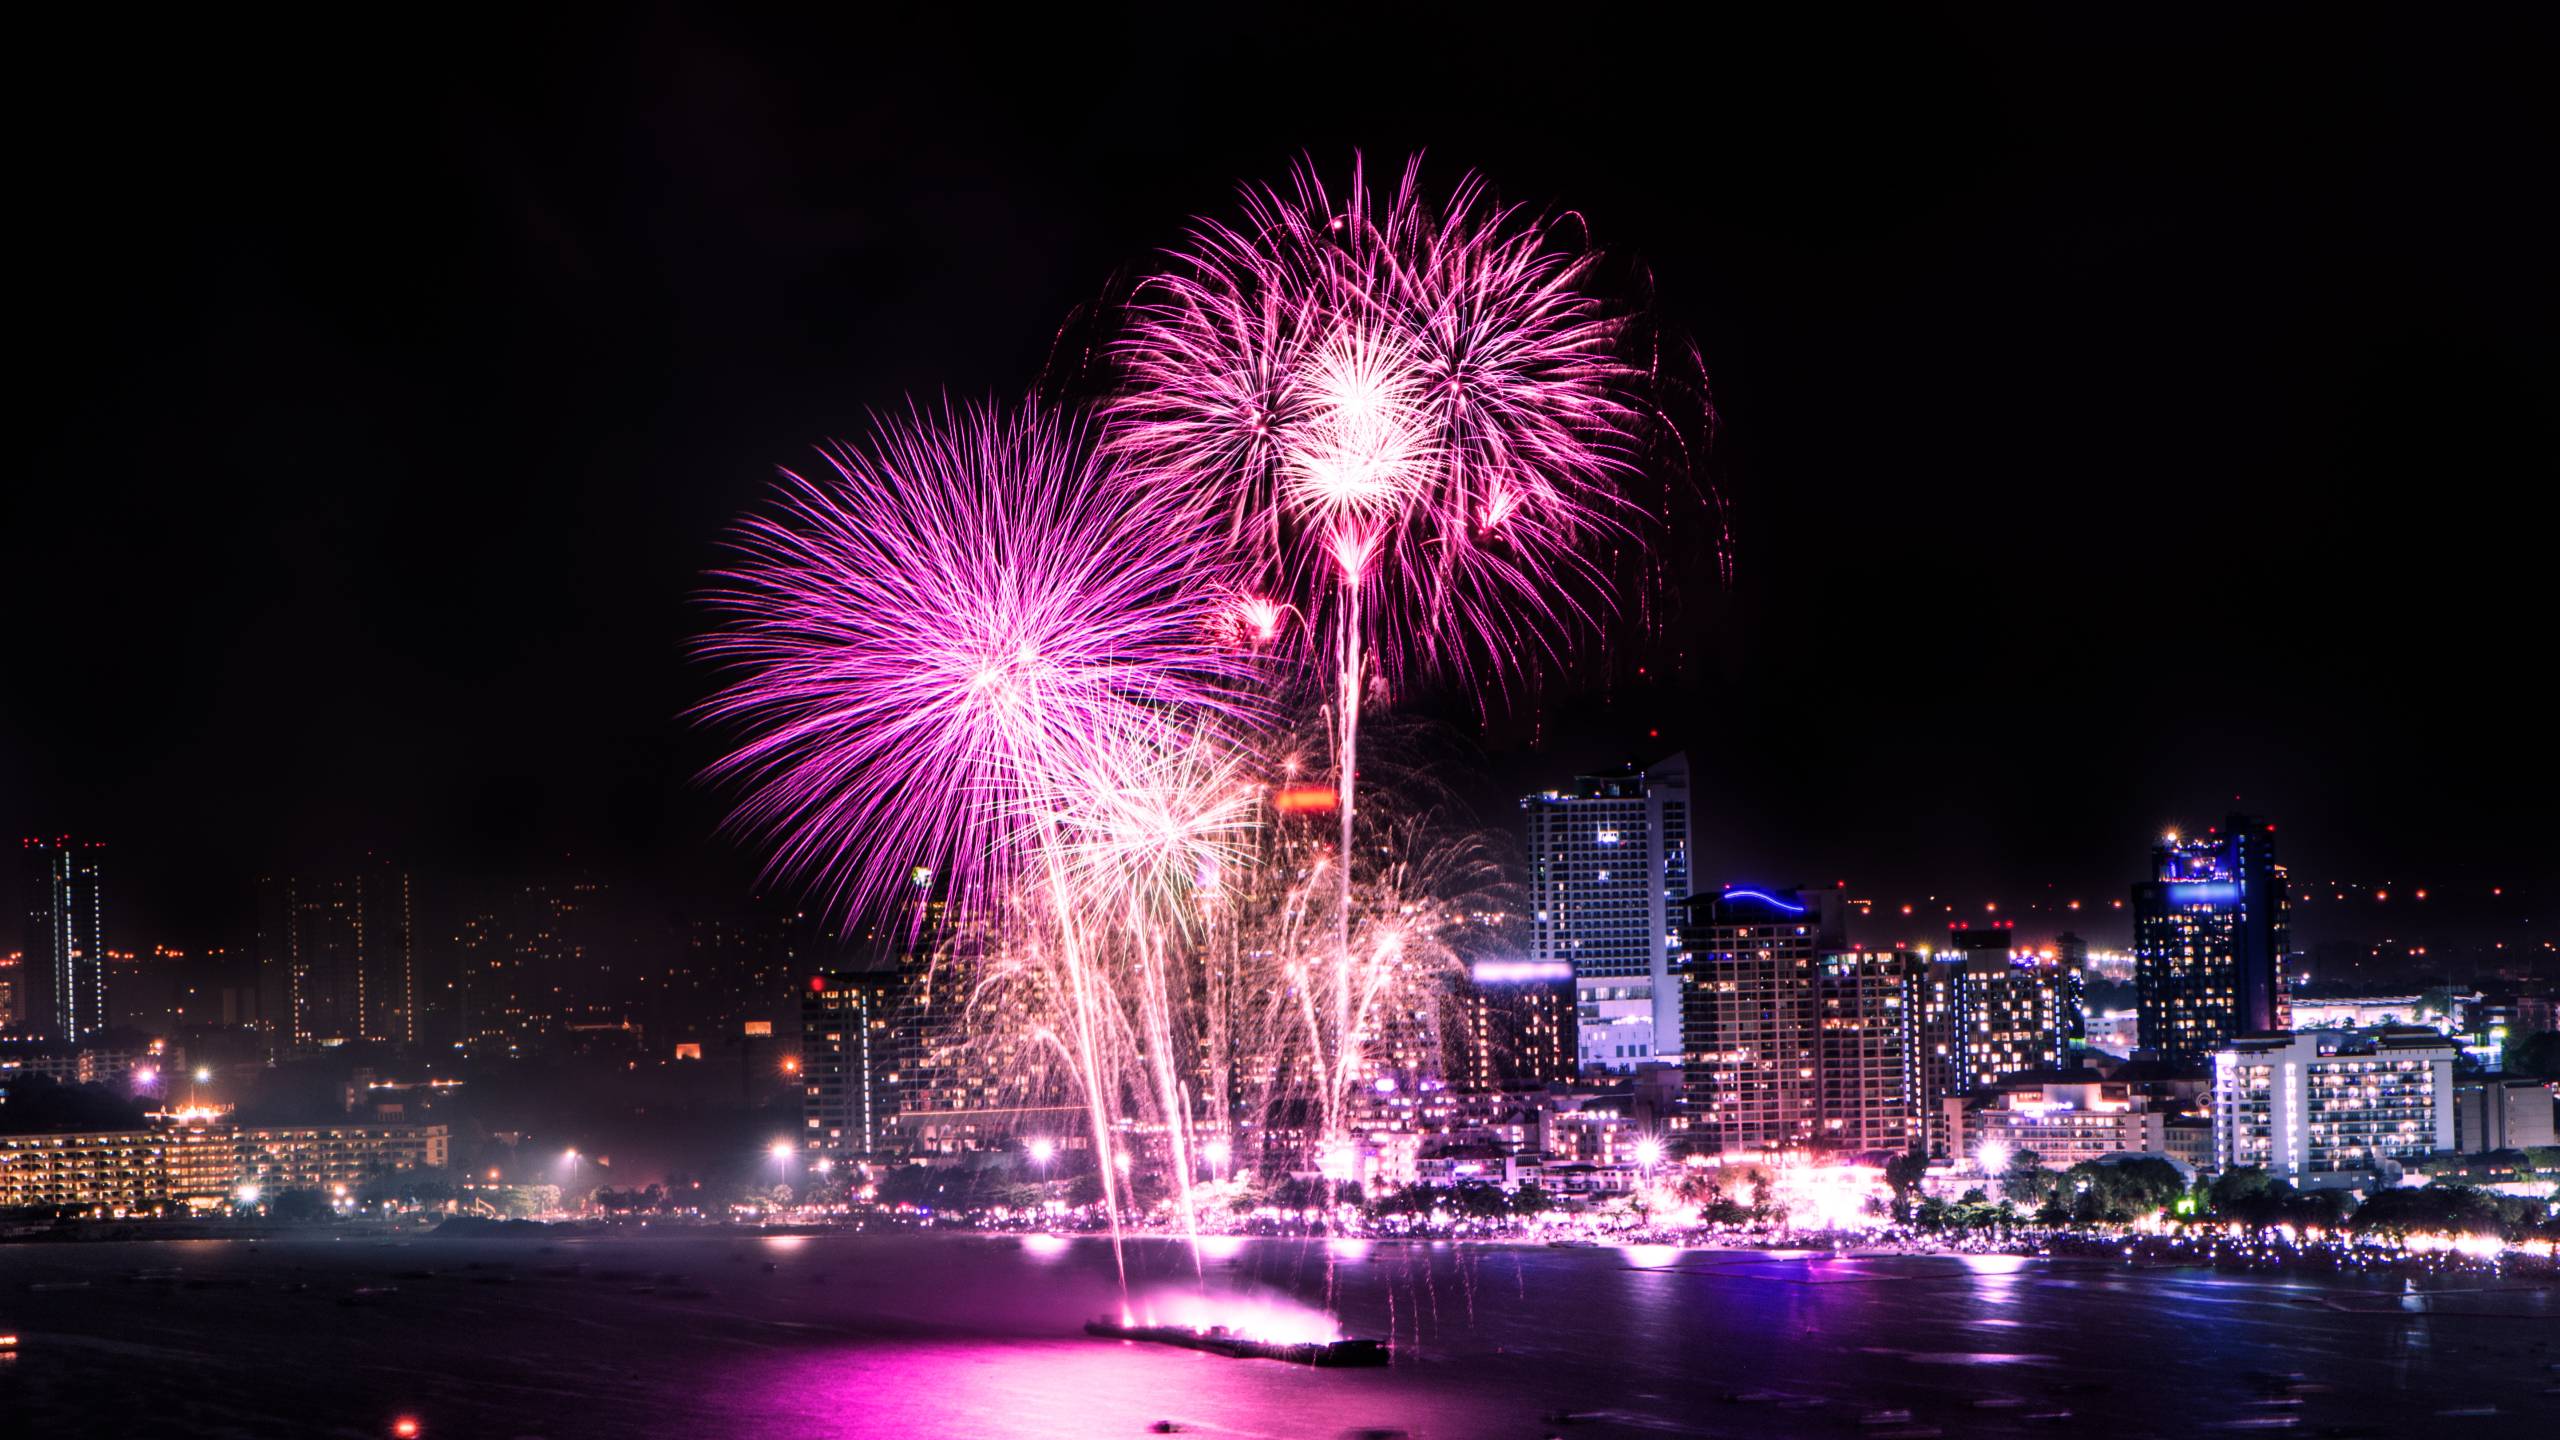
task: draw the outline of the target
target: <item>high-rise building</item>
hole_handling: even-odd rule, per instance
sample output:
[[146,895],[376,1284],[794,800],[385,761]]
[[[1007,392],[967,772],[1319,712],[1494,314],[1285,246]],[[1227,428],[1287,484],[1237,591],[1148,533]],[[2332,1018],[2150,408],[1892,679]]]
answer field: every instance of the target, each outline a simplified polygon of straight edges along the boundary
[[1820,1073],[1822,1001],[1818,978],[1824,956],[1846,951],[1844,906],[1837,891],[1764,891],[1738,888],[1693,898],[1681,937],[1685,988],[1686,1082],[1695,1146],[1706,1150],[1767,1152],[1812,1147],[1823,1134]]
[[2274,859],[2273,826],[2236,814],[2205,835],[2184,839],[2171,831],[2153,851],[2153,877],[2132,887],[2140,1048],[2171,1064],[2201,1066],[2239,1036],[2285,1030],[2290,1024],[2283,979],[2288,937],[2286,874]]
[[2032,1072],[2078,1069],[2085,1047],[2084,979],[2079,970],[2064,963],[2055,952],[2014,948],[2014,932],[2005,926],[1983,930],[1959,930],[1950,935],[1958,969],[1954,988],[1961,1089],[1969,1091]]
[[278,1039],[300,1048],[362,1042],[416,1043],[419,1005],[411,880],[407,872],[377,858],[369,858],[343,875],[269,875],[259,881],[259,956],[262,994],[273,1007],[270,1024]]
[[22,841],[28,909],[23,957],[25,1031],[64,1044],[75,1044],[105,1029],[109,1023],[103,914],[103,844],[56,838]]
[[892,1124],[898,1116],[899,1050],[895,1025],[903,991],[896,970],[820,974],[809,978],[802,994],[800,1075],[804,1088],[803,1158],[873,1159],[888,1151]]
[[601,881],[582,877],[518,884],[492,896],[460,919],[451,942],[462,1044],[481,1054],[524,1054],[581,1017],[591,1023],[605,1017],[578,1009],[577,985],[592,988],[616,978],[609,963],[623,947],[607,913],[608,887]]
[[1677,1062],[1683,1054],[1681,993],[1674,977],[1677,920],[1689,892],[1689,775],[1685,756],[1675,755],[1641,771],[1615,776],[1579,778],[1574,788],[1525,797],[1533,922],[1529,962],[1570,965],[1577,986],[1578,1060],[1583,1067],[1625,1071],[1655,1059]]
[[2086,1051],[2084,976],[2058,946],[2051,952],[2015,947],[2014,931],[2004,923],[1979,928],[1963,927],[1951,931],[1948,946],[1911,967],[1905,1038],[1912,1136],[1934,1155],[1952,1153],[1945,1102],[2024,1075],[2079,1070]]
[[1534,1088],[1572,1079],[1578,1074],[1575,986],[1571,967],[1557,962],[1489,960],[1477,962],[1458,990],[1456,1009],[1459,1019],[1447,1072],[1460,1089],[1475,1092]]
[[1816,1064],[1818,1139],[1823,1149],[1845,1152],[1900,1151],[1909,1148],[1913,1135],[1908,1072],[1910,1051],[1908,1035],[1915,958],[1903,951],[1842,951],[1822,954],[1816,968]]
[[2324,1030],[2250,1036],[2234,1040],[2214,1054],[2213,1110],[2216,1162],[2220,1168],[2257,1167],[2301,1187],[2364,1187],[2385,1180],[2399,1167],[2456,1149],[2454,1042],[2431,1029],[2390,1027],[2374,1030]]

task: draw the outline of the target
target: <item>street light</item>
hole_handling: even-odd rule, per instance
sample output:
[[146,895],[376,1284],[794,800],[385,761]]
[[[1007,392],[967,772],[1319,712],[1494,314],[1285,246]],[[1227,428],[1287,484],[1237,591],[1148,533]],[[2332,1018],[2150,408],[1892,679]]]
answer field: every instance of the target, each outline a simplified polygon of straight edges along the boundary
[[787,1165],[797,1153],[797,1147],[789,1139],[778,1139],[769,1146],[769,1153],[776,1161]]
[[1203,1147],[1203,1156],[1210,1164],[1214,1172],[1222,1172],[1232,1158],[1232,1151],[1229,1142],[1221,1136],[1208,1140]]
[[1045,1166],[1055,1155],[1055,1143],[1047,1137],[1036,1137],[1030,1141],[1027,1148],[1029,1156],[1035,1165]]
[[1997,1140],[1991,1140],[1983,1143],[1977,1150],[1977,1162],[1984,1175],[1995,1179],[2005,1175],[2012,1158],[2011,1148],[2005,1143]]

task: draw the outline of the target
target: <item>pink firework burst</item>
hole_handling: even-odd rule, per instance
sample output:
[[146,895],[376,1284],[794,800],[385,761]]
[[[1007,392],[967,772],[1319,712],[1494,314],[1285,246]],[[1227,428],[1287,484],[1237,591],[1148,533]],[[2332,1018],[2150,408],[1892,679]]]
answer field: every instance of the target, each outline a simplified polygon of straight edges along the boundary
[[1097,455],[1083,428],[1046,413],[950,408],[877,421],[866,444],[823,449],[830,471],[811,479],[787,471],[773,511],[746,520],[734,540],[740,560],[717,573],[709,600],[726,618],[700,648],[733,674],[699,713],[742,737],[710,773],[741,788],[732,822],[771,841],[775,871],[815,882],[839,914],[871,913],[938,888],[963,908],[984,904],[1019,868],[1035,817],[1059,808],[1058,789],[1114,772],[1132,738],[1161,734],[1167,715],[1247,717],[1252,707],[1235,654],[1212,638],[1233,603],[1220,530],[1179,488],[1141,482],[1123,463]]
[[[1356,159],[1348,190],[1335,197],[1311,165],[1298,166],[1288,188],[1248,187],[1240,223],[1198,222],[1190,245],[1140,290],[1118,352],[1126,384],[1110,408],[1113,446],[1206,490],[1224,512],[1257,585],[1295,600],[1310,638],[1331,634],[1332,610],[1356,602],[1386,680],[1412,665],[1461,674],[1488,663],[1499,675],[1603,588],[1588,555],[1593,539],[1623,526],[1621,493],[1639,417],[1624,397],[1639,375],[1619,357],[1627,319],[1599,293],[1596,254],[1575,228],[1495,203],[1473,175],[1440,200],[1425,191],[1416,159],[1391,192],[1376,192]],[[1341,583],[1340,551],[1351,543],[1363,557],[1357,597]]]

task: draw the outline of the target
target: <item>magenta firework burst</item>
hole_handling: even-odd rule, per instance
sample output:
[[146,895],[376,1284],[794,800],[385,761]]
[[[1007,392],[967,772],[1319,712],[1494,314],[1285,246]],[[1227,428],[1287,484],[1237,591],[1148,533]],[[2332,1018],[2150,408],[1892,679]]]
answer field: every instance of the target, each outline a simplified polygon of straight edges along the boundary
[[1044,413],[948,408],[879,420],[866,443],[824,448],[828,469],[811,479],[786,471],[775,507],[739,528],[736,563],[718,573],[711,599],[727,621],[702,647],[733,673],[702,713],[741,736],[712,774],[743,787],[734,821],[772,842],[775,868],[812,882],[846,915],[895,903],[929,873],[956,903],[978,904],[1017,869],[1038,818],[1060,808],[1054,792],[1112,774],[1133,741],[1161,734],[1169,717],[1233,716],[1249,708],[1234,652],[1213,639],[1232,597],[1219,530],[1177,488],[1141,483],[1121,462],[1099,456],[1082,427]]
[[[1196,221],[1189,246],[1142,286],[1117,351],[1126,383],[1109,407],[1114,446],[1206,491],[1225,514],[1260,595],[1289,601],[1304,619],[1300,640],[1322,649],[1341,631],[1337,610],[1357,606],[1380,679],[1395,683],[1411,664],[1461,674],[1487,663],[1499,672],[1548,638],[1597,577],[1585,555],[1590,540],[1624,520],[1617,485],[1633,453],[1637,413],[1625,399],[1636,373],[1619,358],[1625,320],[1593,283],[1597,256],[1577,229],[1495,202],[1473,175],[1435,199],[1410,161],[1393,191],[1378,192],[1356,158],[1348,188],[1337,196],[1303,163],[1287,188],[1247,186],[1239,222]],[[1354,584],[1340,583],[1347,553],[1361,562]]]

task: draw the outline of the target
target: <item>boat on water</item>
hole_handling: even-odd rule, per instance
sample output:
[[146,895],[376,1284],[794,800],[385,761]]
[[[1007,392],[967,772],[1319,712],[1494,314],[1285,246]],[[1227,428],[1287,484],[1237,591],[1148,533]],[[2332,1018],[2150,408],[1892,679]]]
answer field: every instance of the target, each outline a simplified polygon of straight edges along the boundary
[[1095,1337],[1169,1344],[1218,1354],[1233,1358],[1259,1358],[1323,1367],[1363,1367],[1387,1365],[1391,1349],[1385,1342],[1358,1338],[1329,1341],[1285,1342],[1254,1339],[1218,1325],[1201,1330],[1183,1326],[1125,1324],[1104,1316],[1087,1322],[1085,1332]]

